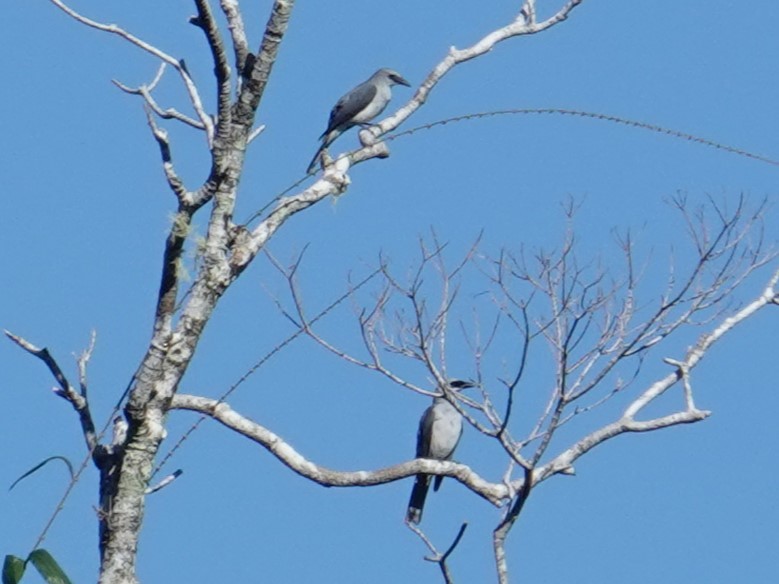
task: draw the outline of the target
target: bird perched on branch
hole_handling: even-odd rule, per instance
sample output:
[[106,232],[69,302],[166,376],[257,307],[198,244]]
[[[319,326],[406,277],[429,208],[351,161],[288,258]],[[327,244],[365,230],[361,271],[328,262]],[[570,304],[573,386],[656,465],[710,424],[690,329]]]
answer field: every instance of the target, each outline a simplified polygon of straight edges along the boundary
[[313,172],[322,153],[336,138],[349,129],[357,125],[365,125],[384,111],[391,98],[391,86],[398,84],[411,87],[409,82],[396,72],[390,69],[383,68],[378,70],[366,81],[362,83],[340,98],[331,111],[327,128],[320,138],[322,143],[313,158],[307,170],[308,175]]
[[[416,457],[440,460],[450,460],[458,444],[462,433],[462,416],[452,404],[443,396],[433,398],[433,403],[424,413],[420,421],[417,439]],[[417,524],[421,521],[421,517],[430,483],[431,476],[426,474],[417,474],[407,509],[407,521]],[[475,386],[471,382],[459,380],[453,380],[448,383],[450,391],[456,391]],[[434,491],[438,490],[444,477],[439,475],[434,478]]]

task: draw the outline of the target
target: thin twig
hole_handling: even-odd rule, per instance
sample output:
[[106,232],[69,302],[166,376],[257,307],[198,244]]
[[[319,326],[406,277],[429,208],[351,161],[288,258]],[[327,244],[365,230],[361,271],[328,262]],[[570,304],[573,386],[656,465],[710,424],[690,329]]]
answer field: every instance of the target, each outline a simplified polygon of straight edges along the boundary
[[142,40],[114,24],[106,24],[95,21],[84,16],[69,7],[60,0],[49,0],[56,6],[75,20],[89,27],[118,36],[171,66],[179,73],[190,99],[192,106],[201,122],[206,130],[209,147],[212,145],[214,129],[212,120],[205,110],[196,86],[186,69],[178,60],[156,47]]

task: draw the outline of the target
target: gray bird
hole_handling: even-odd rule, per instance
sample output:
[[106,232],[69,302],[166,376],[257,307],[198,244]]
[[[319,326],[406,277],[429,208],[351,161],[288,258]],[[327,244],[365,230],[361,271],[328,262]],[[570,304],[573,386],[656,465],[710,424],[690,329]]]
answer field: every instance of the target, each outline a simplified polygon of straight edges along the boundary
[[[432,404],[424,413],[420,421],[417,439],[416,457],[440,460],[450,460],[458,444],[462,433],[462,416],[450,402],[444,397],[435,397]],[[431,476],[426,474],[417,474],[409,502],[407,513],[407,520],[412,523],[418,524],[421,520],[426,497],[430,484]],[[469,381],[453,380],[449,382],[450,389],[455,391],[475,386]],[[435,475],[433,490],[438,490],[444,477]]]
[[322,143],[313,158],[307,170],[308,175],[313,172],[322,153],[336,138],[349,129],[357,125],[365,125],[384,111],[391,98],[391,86],[398,84],[411,87],[409,83],[397,72],[384,68],[377,71],[366,81],[362,83],[340,98],[331,111],[327,128],[320,138]]

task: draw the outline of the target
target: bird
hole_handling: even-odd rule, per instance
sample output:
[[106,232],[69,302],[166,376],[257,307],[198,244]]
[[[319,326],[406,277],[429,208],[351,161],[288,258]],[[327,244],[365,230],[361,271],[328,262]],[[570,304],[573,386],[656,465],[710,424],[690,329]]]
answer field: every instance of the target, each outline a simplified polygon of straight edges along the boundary
[[[442,395],[433,398],[433,404],[426,409],[420,420],[417,438],[416,458],[426,458],[445,461],[451,458],[459,442],[463,429],[461,413]],[[406,518],[409,523],[419,524],[430,484],[431,476],[420,472],[416,477],[409,502]],[[449,390],[456,391],[474,386],[473,382],[458,380],[452,380],[448,382]],[[438,474],[434,479],[434,491],[438,490],[444,477]]]
[[331,111],[327,127],[319,138],[322,142],[307,169],[307,174],[312,174],[322,153],[339,135],[357,125],[365,125],[384,111],[391,98],[391,87],[398,84],[410,87],[410,83],[404,79],[401,75],[392,69],[382,68],[375,72],[370,78],[353,89],[340,98]]

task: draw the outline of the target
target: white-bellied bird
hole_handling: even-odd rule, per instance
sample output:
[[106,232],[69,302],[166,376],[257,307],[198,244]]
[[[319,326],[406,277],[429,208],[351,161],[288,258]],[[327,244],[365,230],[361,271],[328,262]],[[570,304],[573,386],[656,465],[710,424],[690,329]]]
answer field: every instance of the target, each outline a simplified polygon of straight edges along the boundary
[[[420,421],[417,438],[416,457],[440,460],[450,460],[459,442],[462,432],[462,416],[444,395],[433,398],[433,404],[426,409]],[[421,521],[423,509],[430,484],[431,476],[426,474],[417,474],[410,498],[406,517],[409,522],[417,524]],[[458,380],[451,380],[448,384],[450,390],[456,391],[474,386],[473,382]],[[437,474],[434,479],[434,491],[438,490],[444,477]]]
[[349,129],[358,125],[365,125],[384,111],[391,98],[391,86],[398,84],[406,86],[411,86],[403,77],[394,70],[384,68],[378,70],[367,80],[356,87],[339,99],[330,114],[328,125],[324,133],[320,137],[321,143],[306,172],[310,174],[314,171],[322,153],[336,138]]

